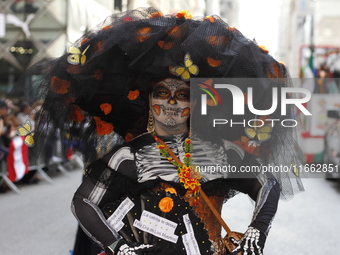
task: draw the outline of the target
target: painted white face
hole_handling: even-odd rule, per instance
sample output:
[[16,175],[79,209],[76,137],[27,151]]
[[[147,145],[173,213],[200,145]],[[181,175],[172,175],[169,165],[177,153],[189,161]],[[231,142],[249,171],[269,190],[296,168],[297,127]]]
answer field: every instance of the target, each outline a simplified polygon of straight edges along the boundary
[[190,89],[189,85],[184,82],[180,80],[168,78],[156,84],[151,94],[150,99],[150,108],[154,116],[155,120],[165,125],[169,126],[173,126],[185,123],[190,115]]

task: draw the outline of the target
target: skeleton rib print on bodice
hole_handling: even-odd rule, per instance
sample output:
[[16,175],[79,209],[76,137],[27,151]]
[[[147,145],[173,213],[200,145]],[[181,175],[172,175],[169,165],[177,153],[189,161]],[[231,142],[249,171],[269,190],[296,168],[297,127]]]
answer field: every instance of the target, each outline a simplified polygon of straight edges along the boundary
[[[135,172],[138,182],[143,182],[160,178],[167,181],[179,182],[177,167],[172,164],[165,157],[161,156],[156,142],[149,142],[133,153],[129,147],[123,147],[113,155],[109,163],[112,168],[117,170],[122,161],[127,160],[134,160],[136,167]],[[199,171],[202,177],[201,182],[205,182],[220,178],[226,178],[228,174],[226,171],[206,171],[207,168],[211,166],[223,166],[228,165],[228,161],[226,149],[232,149],[236,151],[231,143],[224,143],[224,147],[194,138],[192,138],[192,152],[193,166],[200,166],[206,170],[204,171]],[[184,157],[185,152],[183,148],[185,137],[182,133],[171,137],[161,137],[182,162]],[[242,153],[237,152],[241,159],[243,157]],[[223,148],[227,146],[229,148]]]

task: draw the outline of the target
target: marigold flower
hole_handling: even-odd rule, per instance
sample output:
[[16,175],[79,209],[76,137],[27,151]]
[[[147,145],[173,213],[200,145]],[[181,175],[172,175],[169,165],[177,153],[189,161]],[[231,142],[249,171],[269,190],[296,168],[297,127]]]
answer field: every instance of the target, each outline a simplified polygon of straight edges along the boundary
[[179,12],[176,14],[177,19],[178,18],[192,19],[192,15],[190,14],[188,10],[183,10]]
[[130,91],[127,97],[131,100],[133,100],[137,99],[140,94],[139,90],[137,89],[133,91]]
[[222,61],[221,60],[217,60],[210,57],[208,57],[207,60],[208,64],[213,67],[217,67],[221,65],[222,63]]
[[125,140],[126,142],[130,142],[134,137],[134,135],[130,133],[127,133],[125,136]]
[[108,103],[104,103],[100,105],[100,109],[103,111],[105,115],[109,114],[112,110],[112,105]]
[[154,12],[150,14],[150,18],[155,18],[164,16],[163,15],[163,13],[159,11],[155,11],[157,12]]
[[167,50],[171,48],[172,48],[172,47],[174,43],[172,42],[158,41],[157,44],[159,47],[165,50]]
[[102,120],[98,117],[95,116],[94,119],[96,123],[96,131],[95,129],[96,134],[101,135],[105,135],[110,134],[113,130],[114,129],[113,125]]
[[145,27],[138,29],[138,33],[140,35],[136,37],[139,42],[143,42],[144,41],[150,37],[150,35],[147,35],[150,33],[151,29],[151,27]]
[[165,192],[168,192],[172,194],[176,194],[177,196],[177,192],[176,189],[175,189],[171,187],[168,188],[167,189],[166,187]]
[[77,122],[82,122],[85,118],[85,117],[82,112],[80,108],[78,106],[74,105],[73,106],[71,112],[71,119]]
[[59,94],[64,94],[68,93],[68,89],[71,85],[71,82],[64,80],[57,78],[59,77],[54,76],[51,81],[52,89],[55,92]]
[[114,26],[105,26],[100,30],[107,30],[113,27]]
[[210,21],[211,23],[215,23],[216,19],[215,17],[211,16],[206,16],[204,19],[204,21]]
[[98,80],[102,80],[103,76],[103,71],[100,69],[96,69],[98,70],[95,70],[93,77]]
[[223,35],[218,35],[220,36],[214,35],[210,36],[206,36],[208,37],[206,39],[208,43],[212,45],[217,46],[225,45],[229,40],[229,38]]
[[180,27],[176,26],[172,28],[167,32],[167,33],[170,37],[175,39],[180,37],[182,34],[182,29],[181,31]]
[[79,43],[82,45],[86,43],[87,41],[91,41],[90,40],[89,38],[85,38]]
[[264,46],[262,45],[257,46],[263,51],[266,53],[269,53],[268,49]]

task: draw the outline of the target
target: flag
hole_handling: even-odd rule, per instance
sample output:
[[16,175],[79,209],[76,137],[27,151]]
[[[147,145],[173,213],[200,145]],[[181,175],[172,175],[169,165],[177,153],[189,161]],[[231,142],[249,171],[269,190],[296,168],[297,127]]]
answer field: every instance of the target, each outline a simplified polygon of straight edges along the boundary
[[24,139],[25,137],[16,136],[11,140],[9,148],[9,153],[7,157],[7,161],[8,177],[12,182],[16,182],[23,178],[24,175],[28,173],[28,148],[26,144],[24,143]]

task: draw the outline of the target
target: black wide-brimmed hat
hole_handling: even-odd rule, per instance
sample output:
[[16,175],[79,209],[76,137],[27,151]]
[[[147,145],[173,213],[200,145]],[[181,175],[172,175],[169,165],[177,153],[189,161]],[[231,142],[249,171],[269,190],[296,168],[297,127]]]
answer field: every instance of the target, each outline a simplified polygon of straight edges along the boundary
[[[273,86],[281,87],[290,86],[288,73],[284,64],[277,61],[269,54],[266,48],[247,38],[235,28],[230,26],[217,16],[209,16],[201,18],[193,18],[186,10],[170,15],[165,15],[153,8],[141,8],[112,15],[73,44],[69,45],[62,56],[49,62],[38,63],[32,70],[40,74],[39,85],[40,97],[45,99],[36,129],[35,139],[37,144],[45,142],[55,135],[56,130],[63,130],[71,142],[80,141],[88,153],[88,159],[93,159],[102,155],[97,148],[109,148],[118,140],[128,140],[135,136],[145,132],[148,107],[148,95],[153,85],[164,78],[176,78],[189,82],[191,78],[258,78],[281,79],[273,85],[260,82],[252,85],[256,94],[253,104],[256,109],[269,109],[271,104],[271,96],[267,95]],[[271,139],[266,142],[266,149],[261,151],[257,150],[258,158],[275,160],[275,155],[279,155],[284,147],[292,154],[294,150],[294,141],[285,139],[292,133],[276,126],[271,132]],[[249,144],[244,139],[243,128],[227,139],[235,142],[246,149]],[[230,103],[224,101],[222,110],[227,111]],[[244,113],[246,119],[255,118],[253,114]],[[277,114],[271,117],[282,118]],[[246,93],[245,88],[241,89]]]

